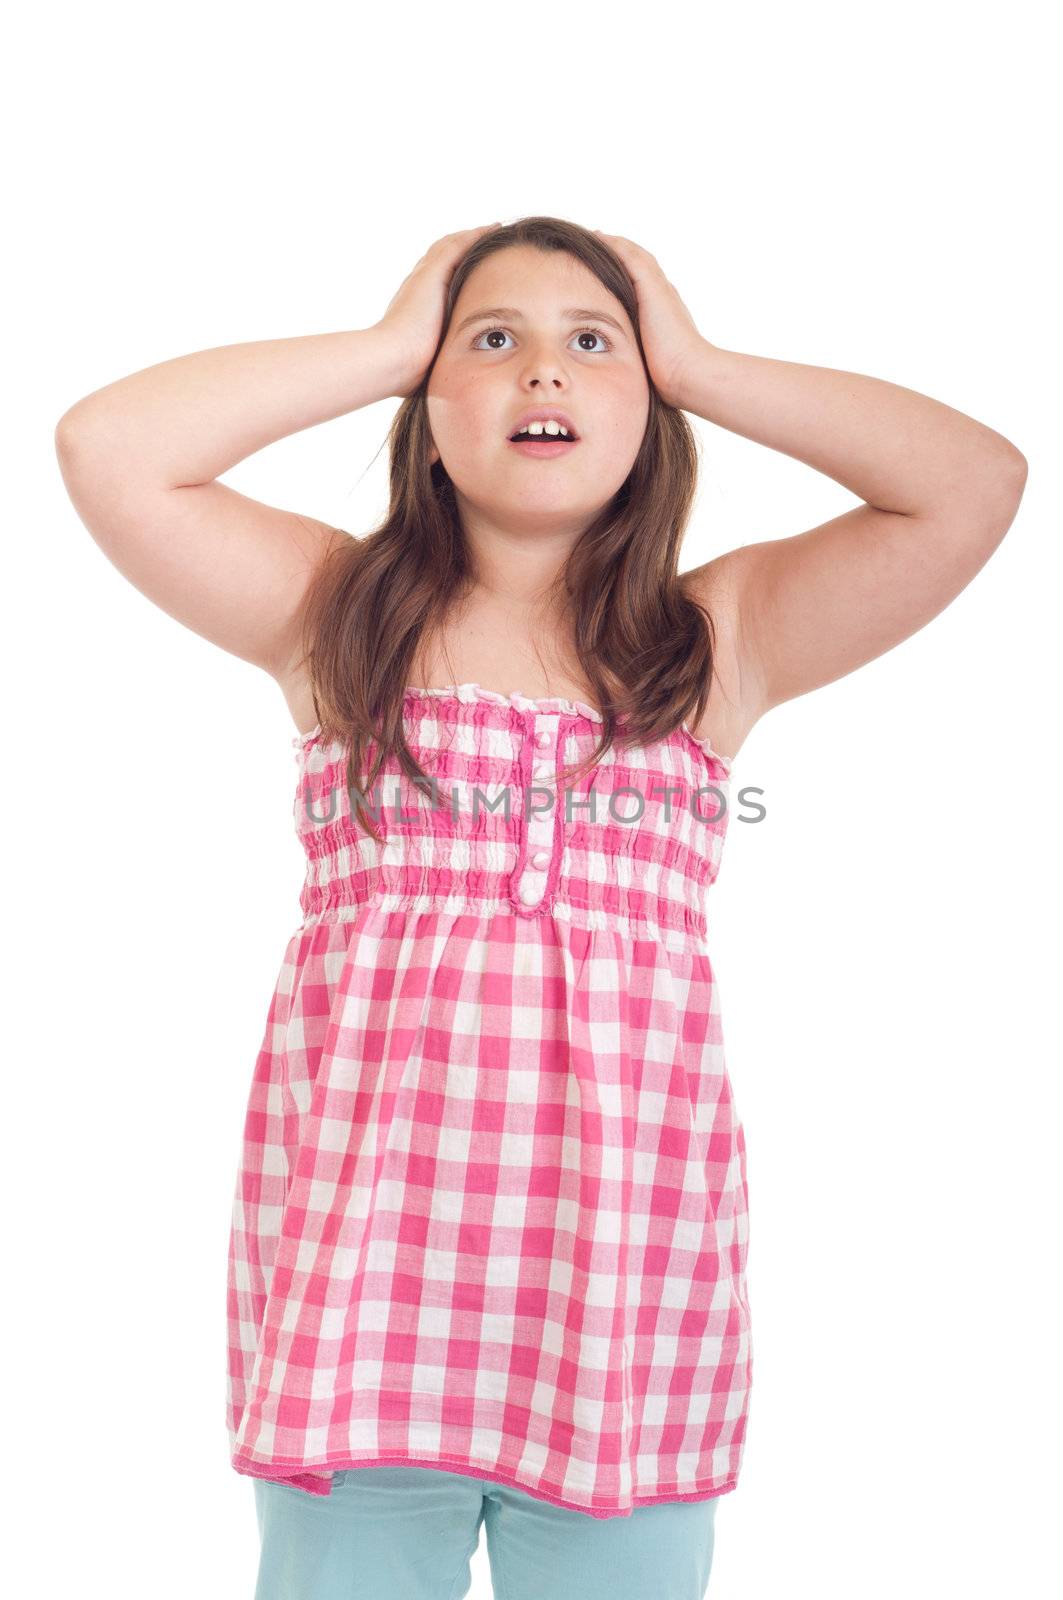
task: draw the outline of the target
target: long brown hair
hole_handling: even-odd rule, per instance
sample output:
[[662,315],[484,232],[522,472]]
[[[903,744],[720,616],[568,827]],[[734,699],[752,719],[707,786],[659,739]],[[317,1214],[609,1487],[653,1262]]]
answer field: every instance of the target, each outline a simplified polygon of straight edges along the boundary
[[[588,268],[623,306],[631,321],[645,365],[635,288],[621,260],[607,244],[579,225],[549,216],[532,216],[481,234],[458,264],[449,283],[439,346],[417,389],[401,402],[390,428],[390,505],[383,523],[363,538],[343,538],[331,548],[307,590],[302,623],[303,655],[323,738],[340,738],[348,748],[347,781],[355,817],[379,840],[363,802],[390,752],[411,781],[428,778],[406,744],[403,698],[418,651],[466,591],[472,573],[452,485],[441,460],[432,463],[426,396],[430,373],[445,340],[456,300],[470,272],[492,252],[518,245],[568,253]],[[651,395],[644,438],[628,478],[577,539],[552,589],[571,631],[573,651],[603,717],[600,741],[584,765],[595,764],[618,738],[635,745],[664,737],[685,720],[698,721],[708,696],[715,643],[711,616],[681,586],[677,559],[695,494],[699,456],[697,440],[683,411],[663,403],[646,370]],[[377,760],[362,786],[359,780],[370,740],[377,744]]]

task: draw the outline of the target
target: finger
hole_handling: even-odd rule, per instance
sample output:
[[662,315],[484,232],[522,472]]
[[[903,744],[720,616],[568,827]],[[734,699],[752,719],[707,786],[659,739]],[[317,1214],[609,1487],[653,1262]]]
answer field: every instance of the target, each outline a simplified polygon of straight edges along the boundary
[[626,249],[639,252],[639,247],[623,236],[608,235],[598,230],[593,230],[597,236],[609,243],[620,254]]

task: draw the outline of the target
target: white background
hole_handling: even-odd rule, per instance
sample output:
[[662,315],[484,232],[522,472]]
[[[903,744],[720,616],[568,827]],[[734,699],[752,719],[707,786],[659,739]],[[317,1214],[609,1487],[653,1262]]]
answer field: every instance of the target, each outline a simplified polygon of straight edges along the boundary
[[[749,1146],[754,1389],[742,1481],[719,1505],[710,1599],[1048,1596],[1059,1584],[1059,917],[1059,440],[1056,59],[1035,6],[533,7],[136,6],[21,10],[7,67],[6,670],[8,734],[4,1453],[13,1516],[4,1560],[27,1563],[17,1593],[251,1597],[258,1556],[251,1482],[230,1469],[224,1423],[228,1215],[252,1070],[303,875],[292,819],[294,725],[273,680],[153,608],[107,561],[70,506],[53,453],[54,422],[77,398],[127,373],[194,349],[375,323],[416,260],[441,233],[542,211],[633,239],[655,253],[708,339],[729,349],[872,374],[940,398],[1012,438],[1031,463],[1024,505],[998,553],[937,621],[860,672],[765,716],[738,754],[731,832],[709,911],[730,1071]],[[800,532],[856,503],[849,491],[799,462],[696,419],[705,469],[682,567],[749,541]],[[225,476],[243,492],[365,533],[386,510],[388,400],[276,444]],[[742,824],[742,786],[763,789],[764,824]],[[475,1557],[473,1600],[490,1594],[484,1546]]]

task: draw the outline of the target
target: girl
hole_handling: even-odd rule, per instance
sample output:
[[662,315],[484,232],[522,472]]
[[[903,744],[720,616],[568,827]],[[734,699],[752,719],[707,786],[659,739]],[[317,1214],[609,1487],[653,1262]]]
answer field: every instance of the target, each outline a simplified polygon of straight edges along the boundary
[[[452,1600],[466,1593],[482,1520],[497,1593],[507,1600],[701,1600],[709,1584],[715,1503],[739,1481],[752,1375],[745,1142],[727,1074],[704,904],[720,862],[733,761],[758,717],[884,653],[939,613],[984,564],[1016,516],[1027,463],[1008,439],[937,401],[874,378],[740,354],[709,343],[652,256],[628,240],[536,216],[445,236],[429,248],[376,324],[363,330],[206,350],[134,374],[79,401],[56,430],[61,469],[77,510],[111,560],[167,612],[276,677],[298,728],[296,824],[308,856],[301,925],[288,944],[253,1078],[233,1209],[229,1265],[228,1427],[233,1467],[253,1479],[261,1540],[257,1600]],[[805,461],[850,488],[863,504],[802,535],[745,546],[680,575],[679,552],[696,485],[697,448],[686,411]],[[383,525],[364,538],[251,501],[215,480],[268,442],[390,396],[402,398],[391,429],[391,505]]]

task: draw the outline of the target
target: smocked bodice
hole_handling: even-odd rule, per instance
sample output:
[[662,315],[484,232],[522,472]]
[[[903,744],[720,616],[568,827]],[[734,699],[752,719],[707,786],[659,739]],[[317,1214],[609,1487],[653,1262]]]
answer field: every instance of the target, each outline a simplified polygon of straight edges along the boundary
[[368,795],[381,844],[354,822],[346,782],[346,750],[341,741],[323,742],[319,728],[293,739],[299,771],[295,805],[296,827],[308,861],[300,902],[305,920],[346,915],[371,902],[381,909],[563,919],[574,925],[678,942],[706,937],[706,892],[717,876],[727,825],[731,762],[684,725],[659,741],[628,749],[613,747],[592,770],[572,779],[563,777],[595,748],[603,719],[599,710],[579,701],[500,694],[470,683],[443,688],[406,690],[404,708],[407,743],[430,782],[416,785],[390,755]]

